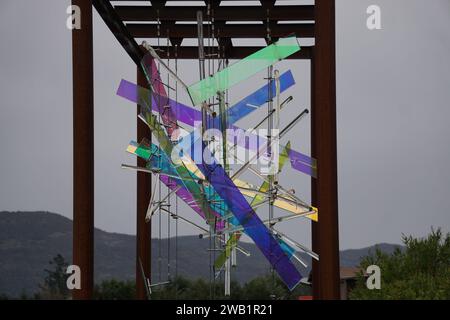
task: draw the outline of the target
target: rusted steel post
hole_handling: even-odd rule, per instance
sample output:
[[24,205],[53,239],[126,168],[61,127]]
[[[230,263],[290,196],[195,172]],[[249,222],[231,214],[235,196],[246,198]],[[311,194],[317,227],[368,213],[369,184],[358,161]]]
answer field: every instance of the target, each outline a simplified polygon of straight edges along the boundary
[[72,5],[78,6],[81,10],[81,28],[72,30],[73,95],[73,264],[79,266],[81,273],[81,288],[73,290],[73,299],[91,299],[93,291],[93,282],[94,222],[94,137],[93,86],[93,46],[92,23],[92,2],[88,0],[72,0]]
[[313,204],[319,208],[319,223],[313,223],[312,232],[313,250],[320,254],[320,262],[313,262],[313,294],[315,299],[340,299],[339,258],[339,243],[337,169],[336,120],[336,78],[335,47],[335,0],[315,0],[315,45],[312,62],[312,111],[311,115],[312,129],[312,154],[318,161],[318,177],[312,184],[312,196]]
[[[147,299],[147,295],[141,268],[141,263],[147,278],[149,278],[151,273],[151,222],[146,223],[145,218],[152,191],[151,188],[151,175],[143,172],[137,172],[137,225],[136,248],[136,295],[137,299]],[[145,123],[139,119],[137,119],[137,139],[139,143],[144,138],[151,140],[151,131]],[[137,84],[143,87],[149,88],[148,83],[139,66],[137,69]],[[146,161],[142,159],[138,158],[137,163],[138,166],[145,167]],[[139,105],[137,109],[139,115]]]

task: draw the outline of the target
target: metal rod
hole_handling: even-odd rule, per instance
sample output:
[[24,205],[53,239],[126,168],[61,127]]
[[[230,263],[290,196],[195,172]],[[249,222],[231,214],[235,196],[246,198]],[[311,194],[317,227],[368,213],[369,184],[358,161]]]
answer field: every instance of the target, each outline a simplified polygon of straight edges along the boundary
[[[268,117],[272,115],[275,111],[273,108],[270,112],[270,114],[265,116],[260,122],[251,129],[249,130],[251,131],[255,130],[265,122],[268,118]],[[280,110],[282,110],[284,107],[285,106],[293,100],[293,98],[294,97],[290,96],[282,102],[280,106]]]
[[151,46],[145,41],[142,42],[142,47],[146,49],[151,55],[153,58],[157,60],[175,81],[179,82],[181,86],[187,90],[188,86],[179,78],[175,72],[170,69],[167,65],[159,56],[156,52],[155,49]]
[[[295,200],[299,202],[295,204],[308,208],[311,208],[311,206],[304,201],[299,198],[295,195],[286,190],[282,185],[278,184],[277,187],[277,189],[279,189],[288,194]],[[257,171],[251,167],[249,167],[248,170],[265,181],[268,182],[268,179]]]
[[209,231],[206,229],[187,219],[179,215],[175,215],[170,211],[164,208],[161,208],[161,211],[171,215],[173,218],[182,220],[183,221],[193,226],[194,226],[199,229],[209,234]]
[[198,45],[199,61],[199,65],[200,79],[202,80],[206,77],[205,70],[205,59],[204,46],[203,25],[203,15],[202,11],[197,11],[197,31]]
[[151,296],[151,286],[150,281],[146,276],[142,262],[142,261],[139,256],[138,259],[138,261],[141,273],[141,276],[145,290],[147,297],[148,300],[150,300]]
[[[280,97],[280,86],[279,71],[275,69],[274,74],[275,83],[276,91],[276,95],[275,112],[270,114],[271,118],[273,113],[274,130],[279,130],[280,128],[280,112],[281,108]],[[276,163],[277,162],[275,174],[274,172],[273,176],[273,183],[276,185],[278,182],[278,159],[275,159]],[[279,145],[279,140],[275,143]]]
[[[251,164],[258,158],[259,158],[260,154],[266,151],[271,144],[272,146],[273,142],[271,138],[270,145],[269,143],[260,148],[254,156],[248,161],[238,170],[237,170],[231,178],[233,180],[237,178],[241,175],[242,175],[245,170],[250,167]],[[277,135],[276,139],[280,139],[292,129],[296,123],[301,120],[302,117],[308,113],[308,109],[306,109],[303,111]]]
[[148,168],[136,166],[129,165],[123,164],[122,163],[121,168],[124,169],[134,170],[136,171],[148,173],[153,174],[158,174],[162,176],[166,176],[170,178],[180,180],[185,180],[179,176],[172,175],[161,172],[158,168]]
[[[251,132],[256,130],[257,129],[269,118],[270,114],[268,115],[267,115],[257,124],[252,128],[248,129],[247,132]],[[293,98],[294,97],[290,96],[288,98],[284,100],[280,107],[280,109],[283,109],[284,107],[285,106],[293,100]],[[241,136],[237,142],[230,148],[230,153],[233,152],[236,147],[237,147],[244,137],[245,136]],[[272,110],[271,113],[274,113],[275,111],[276,110]]]
[[307,268],[307,264],[299,257],[297,256],[295,252],[292,254],[293,259],[294,258],[306,268]]
[[306,109],[301,113],[293,120],[280,132],[279,137],[280,138],[281,138],[294,126],[301,120],[303,116],[309,113],[309,111],[310,110]]
[[156,178],[153,185],[150,199],[148,205],[147,212],[146,210],[145,220],[146,222],[150,222],[154,212],[154,199],[156,192],[156,186],[159,179],[159,175],[157,172],[156,177]]
[[285,234],[277,230],[273,230],[274,233],[282,237],[284,241],[288,242],[297,247],[302,251],[303,251],[314,259],[318,261],[319,261],[319,256],[311,250],[285,235]]
[[[306,216],[315,213],[315,211],[310,211],[299,214],[293,214],[281,217],[278,217],[270,219],[263,220],[263,224],[268,225],[275,225],[278,223],[290,220],[296,218],[298,218]],[[225,229],[221,231],[214,234],[213,236],[215,236],[230,233],[239,232],[244,230],[244,226],[239,226],[228,229]],[[209,233],[204,235],[208,237]],[[264,204],[268,202],[269,201],[265,201]],[[262,205],[262,203],[257,205]]]
[[[155,212],[158,207],[160,208],[162,207],[164,202],[169,198],[171,194],[176,193],[181,187],[182,186],[178,186],[170,191],[168,193],[164,198],[157,202],[154,202],[154,198],[153,194],[155,193],[152,193],[152,197],[150,201],[146,217],[146,221],[151,221],[151,217],[153,216]],[[156,184],[155,187],[156,189]]]

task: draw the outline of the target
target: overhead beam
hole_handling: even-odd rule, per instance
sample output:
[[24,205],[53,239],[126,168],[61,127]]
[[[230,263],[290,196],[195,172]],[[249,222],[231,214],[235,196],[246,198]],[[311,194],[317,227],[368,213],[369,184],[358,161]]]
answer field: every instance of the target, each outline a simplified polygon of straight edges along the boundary
[[[157,10],[155,7],[147,6],[113,6],[122,21],[157,21],[159,17],[159,21],[196,21],[196,11],[202,11],[206,21],[207,15],[206,6],[182,6],[184,7],[175,6],[163,7]],[[267,16],[267,8],[255,6],[223,6],[214,10],[214,17],[215,21],[265,21]],[[302,6],[276,6],[270,9],[269,14],[270,20],[281,21],[310,21],[314,20],[314,5],[304,5]]]
[[126,27],[121,21],[111,4],[107,1],[101,0],[92,0],[93,5],[110,30],[137,66],[140,66],[140,62],[143,56],[142,52],[136,42],[130,34]]
[[[150,3],[153,5],[161,3],[167,3],[168,1],[185,2],[192,2],[192,0],[108,0],[111,2],[145,2]],[[226,2],[234,2],[238,0],[213,0],[210,2],[217,2],[215,3]],[[268,2],[273,1],[271,2],[276,2],[276,0],[258,0],[261,2]],[[206,3],[209,0],[198,0],[199,2],[201,1]]]
[[[173,25],[161,24],[159,29],[160,33],[158,36],[158,26],[155,24],[127,23],[126,26],[133,38],[148,38],[167,37],[167,33],[169,32],[169,36],[185,38],[197,38],[197,26],[181,24]],[[267,28],[264,24],[259,25],[251,24],[230,24],[216,28],[216,32],[215,37],[238,38],[265,38],[267,35]],[[309,24],[273,24],[271,27],[271,35],[274,37],[283,37],[294,34],[298,37],[314,37],[314,24],[307,23]]]
[[[237,47],[231,46],[226,49],[226,53],[225,57],[229,59],[242,59],[259,50],[264,47]],[[178,59],[198,59],[198,47],[188,46],[181,46],[177,48],[177,55]],[[301,50],[286,58],[288,59],[310,59],[311,57],[312,47],[302,47]],[[218,47],[205,47],[205,51],[212,54],[217,54],[219,50]],[[167,49],[167,47],[162,46],[160,47],[153,47],[159,52],[161,52],[160,56],[165,56],[165,52]],[[174,47],[169,47],[171,57],[174,57]],[[220,52],[222,55],[222,50]]]
[[[138,67],[143,56],[143,54],[137,43],[125,25],[120,20],[114,9],[110,3],[106,1],[97,0],[93,0],[94,6],[108,27],[125,50]],[[260,49],[260,47],[232,47],[227,49],[227,57],[230,59],[242,59]],[[198,59],[198,47],[178,47],[178,59]],[[302,50],[287,59],[310,59],[311,53],[310,47],[302,47]],[[169,38],[181,40],[183,37],[176,32],[175,34],[169,28]],[[166,34],[167,28],[162,27],[163,34]],[[156,34],[157,34],[156,26],[151,31]],[[257,27],[266,32],[263,26],[261,25]],[[221,33],[221,38],[228,38]],[[281,30],[284,31],[291,32],[294,30]],[[167,48],[163,47],[159,49],[165,50]],[[196,37],[196,30],[193,36]],[[246,29],[249,25],[244,25]],[[310,29],[308,33],[313,33]],[[265,38],[265,33],[262,37],[260,38]],[[170,27],[170,25],[166,25],[166,27]],[[186,33],[186,29],[182,32]]]

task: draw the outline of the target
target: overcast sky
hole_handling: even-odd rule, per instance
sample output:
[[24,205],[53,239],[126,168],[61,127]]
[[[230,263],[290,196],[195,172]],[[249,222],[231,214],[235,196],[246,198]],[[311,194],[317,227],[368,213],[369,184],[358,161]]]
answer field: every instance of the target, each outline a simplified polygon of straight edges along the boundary
[[[402,233],[425,236],[433,225],[449,232],[450,222],[450,124],[450,0],[337,0],[337,94],[340,245],[342,249],[363,247],[380,242],[400,243]],[[72,94],[71,33],[66,27],[66,9],[71,1],[53,0],[1,0],[0,5],[0,148],[0,210],[48,210],[72,218]],[[135,164],[135,159],[125,152],[126,145],[136,134],[136,107],[114,94],[121,79],[135,80],[137,69],[94,11],[95,118],[95,225],[107,231],[135,234],[135,178],[133,172],[120,170],[121,163]],[[291,69],[298,84],[283,96],[294,95],[294,101],[282,114],[284,123],[310,105],[309,86],[309,61],[280,62],[276,67],[282,71]],[[288,167],[282,175],[282,184],[297,189],[297,194],[308,200],[310,196],[309,178]],[[309,154],[309,119],[305,119],[288,135],[295,149]],[[310,224],[305,219],[286,224],[281,229],[303,243],[310,244]],[[382,30],[369,31],[366,26],[366,7],[377,3],[382,9]],[[236,101],[264,83],[264,71],[231,92],[231,102]],[[198,64],[194,61],[179,61],[180,74],[187,84],[198,80]],[[180,206],[179,213],[200,223],[199,218],[186,207]],[[239,123],[244,126],[256,122],[264,113],[259,113]],[[198,234],[191,226],[180,225],[181,234]]]

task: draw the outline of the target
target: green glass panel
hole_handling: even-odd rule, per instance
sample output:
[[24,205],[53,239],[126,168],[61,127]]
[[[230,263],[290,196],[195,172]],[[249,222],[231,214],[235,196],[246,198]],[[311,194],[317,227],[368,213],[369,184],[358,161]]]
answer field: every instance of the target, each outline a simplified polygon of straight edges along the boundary
[[215,261],[215,268],[217,271],[221,269],[225,263],[227,259],[231,256],[231,249],[235,246],[236,246],[240,237],[241,233],[235,233],[231,235],[226,244],[225,250],[223,251]]
[[136,155],[144,159],[148,160],[152,154],[149,147],[143,144],[139,144],[136,149],[135,152]]
[[194,105],[198,105],[202,102],[214,96],[219,92],[224,91],[273,64],[291,55],[300,50],[300,47],[295,36],[284,38],[256,52],[226,68],[216,73],[212,76],[204,79],[188,87],[188,90]]

